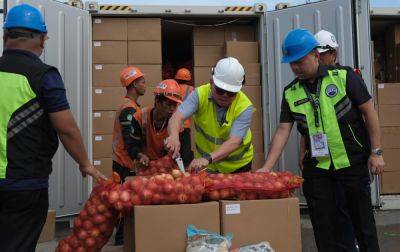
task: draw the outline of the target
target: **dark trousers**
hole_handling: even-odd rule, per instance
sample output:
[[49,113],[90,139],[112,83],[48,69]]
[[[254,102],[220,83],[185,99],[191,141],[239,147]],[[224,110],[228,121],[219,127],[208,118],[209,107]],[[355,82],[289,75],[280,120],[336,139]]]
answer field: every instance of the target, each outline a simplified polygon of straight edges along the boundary
[[191,162],[194,158],[194,154],[191,148],[191,136],[190,132],[191,132],[190,128],[184,128],[184,130],[181,134],[181,145],[182,147],[180,153],[181,151],[181,157],[185,167],[187,167]]
[[19,251],[30,252],[30,251],[34,252],[42,229],[46,220],[49,203],[48,202],[48,188],[40,190],[7,192],[0,192],[0,252],[15,252]]
[[[343,239],[343,231],[348,232],[353,228],[356,236],[360,252],[378,252],[379,248],[371,199],[369,172],[367,166],[362,165],[341,169],[336,171],[330,170],[329,171],[317,168],[304,168],[303,175],[304,178],[303,189],[307,202],[312,223],[318,251],[325,252],[355,251],[353,238]],[[337,219],[337,214],[344,208],[349,215],[351,220],[352,226],[348,226],[349,222],[341,223],[343,219]],[[342,198],[337,193],[341,191],[344,194]],[[340,204],[340,200],[344,198],[346,200]]]
[[[121,181],[122,184],[128,176],[135,176],[135,173],[131,169],[124,167],[117,163],[118,162],[113,161],[113,171],[119,174]],[[120,218],[117,222],[117,226],[116,227],[117,231],[115,237],[115,243],[119,244],[122,242],[123,242],[124,222],[124,218]]]

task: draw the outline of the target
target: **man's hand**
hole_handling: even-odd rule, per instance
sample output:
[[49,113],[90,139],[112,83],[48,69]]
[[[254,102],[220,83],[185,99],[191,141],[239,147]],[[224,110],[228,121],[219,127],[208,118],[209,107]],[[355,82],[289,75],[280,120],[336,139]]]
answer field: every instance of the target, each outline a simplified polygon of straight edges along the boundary
[[192,160],[191,164],[189,166],[189,170],[193,170],[193,168],[196,172],[197,171],[206,167],[209,165],[209,161],[207,159],[203,158],[198,158],[200,159],[196,159]]
[[108,178],[104,175],[92,165],[90,163],[89,165],[81,166],[79,166],[79,168],[81,172],[83,177],[86,177],[87,174],[91,176],[98,182],[102,181],[100,180],[105,180]]
[[384,170],[385,163],[383,157],[379,155],[371,154],[368,161],[368,166],[370,170],[372,173],[373,174],[377,175],[381,174]]
[[266,167],[263,167],[255,171],[258,172],[269,172],[272,170]]
[[149,157],[142,153],[140,153],[138,154],[139,160],[140,165],[144,166],[148,166],[149,164]]
[[170,136],[166,138],[164,144],[165,144],[165,148],[172,154],[172,158],[174,159],[180,155],[180,149],[181,145],[179,139],[179,135],[170,135]]

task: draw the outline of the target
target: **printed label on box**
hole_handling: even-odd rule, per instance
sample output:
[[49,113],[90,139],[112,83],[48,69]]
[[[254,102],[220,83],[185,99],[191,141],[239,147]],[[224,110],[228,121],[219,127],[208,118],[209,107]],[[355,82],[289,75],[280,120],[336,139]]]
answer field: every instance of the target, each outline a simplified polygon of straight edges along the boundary
[[101,46],[101,42],[97,41],[95,42],[94,43],[94,47],[100,47]]
[[94,160],[93,164],[96,166],[97,166],[101,165],[101,161],[99,160]]
[[97,24],[101,24],[102,23],[101,19],[96,19],[93,21]]
[[98,94],[102,94],[102,89],[95,89],[95,93]]
[[95,136],[95,141],[102,141],[102,136]]
[[378,84],[378,88],[381,89],[383,89],[385,86],[385,84]]
[[101,112],[96,112],[92,115],[96,118],[97,118],[101,117]]
[[240,204],[227,204],[225,208],[226,212],[227,215],[240,214]]
[[96,65],[95,68],[97,70],[102,70],[102,68],[103,70],[102,65]]

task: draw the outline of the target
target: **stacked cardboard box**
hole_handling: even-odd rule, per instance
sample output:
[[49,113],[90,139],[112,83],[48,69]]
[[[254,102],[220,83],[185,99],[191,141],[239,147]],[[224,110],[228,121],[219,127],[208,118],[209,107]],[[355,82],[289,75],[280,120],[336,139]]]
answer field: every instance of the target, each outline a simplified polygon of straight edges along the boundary
[[139,67],[145,75],[148,88],[144,97],[139,98],[139,103],[143,106],[152,106],[154,98],[152,91],[155,84],[161,81],[161,19],[151,18],[113,18],[95,18],[93,22],[93,87],[92,92],[93,96],[93,157],[94,163],[105,175],[111,175],[112,157],[112,134],[115,117],[115,112],[120,104],[126,92],[125,88],[121,87],[119,78],[119,74],[122,69],[128,65],[133,65]]
[[119,79],[119,74],[122,69],[127,66],[128,60],[128,40],[127,18],[94,18],[93,23],[93,65],[92,69],[93,75],[92,99],[93,117],[92,116],[93,135],[92,139],[93,143],[93,162],[95,166],[107,176],[110,176],[112,172],[112,134],[115,117],[115,111],[120,103],[125,93],[125,89],[121,87]]
[[237,248],[241,246],[258,243],[267,240],[275,251],[290,252],[301,251],[301,235],[299,202],[297,198],[290,198],[286,199],[266,200],[232,201],[210,202],[195,204],[173,205],[145,206],[136,206],[131,215],[124,220],[124,252],[141,251],[145,252],[166,251],[186,251],[186,230],[189,225],[193,225],[197,228],[224,235],[233,234],[232,248]]
[[[193,31],[194,59],[194,82],[196,86],[209,82],[211,74],[211,68],[216,64],[218,60],[224,57],[224,46],[227,41],[255,41],[255,30],[253,26],[239,25],[229,25],[222,27],[196,27]],[[255,85],[259,84],[259,67],[250,64],[247,68],[245,64],[245,69],[249,71],[249,75],[246,71],[246,78]]]
[[400,83],[389,83],[381,84],[383,83],[377,85],[377,94],[379,117],[381,126],[382,144],[384,153],[385,167],[385,171],[382,176],[382,181],[381,190],[382,194],[400,194],[400,122],[399,118],[400,110],[400,101],[398,98],[400,94]]
[[246,83],[242,90],[253,103],[255,110],[251,127],[253,138],[254,156],[252,168],[253,170],[261,168],[264,162],[264,156],[263,126],[262,122],[263,120],[262,97],[262,89],[260,83],[260,70],[258,42],[250,41],[226,41],[225,51],[225,55],[237,58],[243,65],[245,69],[246,79]]
[[139,98],[139,102],[142,107],[153,106],[154,104],[154,99],[153,88],[162,80],[162,57],[161,24],[161,19],[157,18],[128,18],[128,64],[137,66],[144,72],[147,86],[146,92],[144,96]]

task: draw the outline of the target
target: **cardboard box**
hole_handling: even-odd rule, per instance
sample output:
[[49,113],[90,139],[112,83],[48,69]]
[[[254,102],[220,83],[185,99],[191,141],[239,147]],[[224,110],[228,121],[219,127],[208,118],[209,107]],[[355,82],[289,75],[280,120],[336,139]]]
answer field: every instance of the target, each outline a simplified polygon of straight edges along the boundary
[[98,87],[121,87],[119,75],[121,70],[127,66],[124,64],[94,64],[93,67],[93,86]]
[[225,41],[225,33],[224,28],[220,27],[194,27],[193,32],[193,45],[196,46],[223,46]]
[[286,199],[264,200],[232,201],[221,201],[221,233],[225,235],[229,233],[233,234],[233,243],[232,248],[237,248],[245,245],[258,243],[262,241],[268,241],[273,249],[280,252],[300,252],[302,248],[301,241],[300,213],[299,206],[299,200],[296,198],[290,198]]
[[399,184],[400,178],[400,171],[396,171],[392,172],[384,172],[381,177],[381,194],[399,194],[400,192],[400,182]]
[[112,134],[114,125],[116,112],[114,111],[94,111],[93,113],[92,126],[93,130],[93,134],[97,135]]
[[193,225],[197,228],[206,230],[220,234],[219,202],[206,202],[206,203],[174,205],[134,206],[133,215],[125,219],[124,246],[124,252],[154,252],[165,251],[182,252],[186,251],[186,230],[188,225]]
[[251,101],[256,109],[258,109],[262,108],[262,90],[261,86],[250,86],[244,85],[241,91],[244,92]]
[[381,128],[381,140],[382,146],[384,149],[389,148],[400,148],[400,127],[385,127]]
[[112,156],[112,136],[111,134],[109,135],[94,135],[93,138],[93,157],[94,159],[105,158],[111,158]]
[[126,95],[126,89],[122,87],[97,87],[93,89],[93,110],[117,110],[122,101],[123,97]]
[[128,21],[128,40],[135,41],[161,41],[161,19],[157,18],[129,18]]
[[93,63],[96,64],[106,63],[113,64],[127,64],[127,41],[93,41]]
[[261,70],[260,65],[259,63],[245,63],[247,64],[243,64],[243,65],[245,72],[245,85],[250,86],[258,86],[261,84],[260,71]]
[[208,66],[203,66],[205,67],[194,67],[194,80],[195,86],[199,86],[210,82],[211,75],[212,71],[212,67]]
[[225,41],[255,41],[255,30],[253,26],[239,25],[236,25],[232,26],[226,26],[225,29]]
[[380,125],[385,127],[388,126],[400,126],[400,105],[380,105],[379,108],[379,115]]
[[257,108],[255,112],[253,112],[252,120],[250,128],[251,128],[252,132],[258,131],[262,131],[263,129],[263,110],[261,108]]
[[194,46],[194,66],[208,66],[208,67],[216,65],[217,62],[224,57],[224,53],[223,46]]
[[227,41],[226,44],[226,57],[233,57],[238,59],[241,64],[250,63],[258,63],[259,61],[259,53],[258,42],[243,42]]
[[162,60],[161,41],[129,41],[128,44],[128,60],[129,64],[162,64]]
[[94,18],[92,26],[93,31],[92,36],[93,40],[101,40],[116,41],[114,40],[120,41],[127,40],[128,36],[128,32],[127,19],[125,18]]
[[396,148],[394,149],[390,148],[390,149],[385,148],[383,151],[383,155],[385,163],[385,172],[389,172],[398,171],[400,172],[400,148]]
[[[161,82],[162,80],[162,66],[160,65],[134,65],[137,66],[145,75],[146,84],[148,87],[153,86]],[[154,91],[148,88],[147,87],[146,92],[150,92]]]
[[112,158],[101,158],[99,159],[94,159],[93,161],[93,165],[101,172],[107,177],[110,178],[112,177]]
[[254,155],[252,165],[252,171],[255,171],[259,169],[264,165],[265,161],[265,153],[254,153]]
[[56,215],[56,211],[54,210],[48,210],[47,218],[40,235],[39,238],[38,243],[48,242],[53,240],[55,236],[55,229]]
[[254,153],[263,153],[264,151],[264,145],[263,132],[261,131],[252,131],[252,140],[254,151]]
[[399,100],[400,94],[400,83],[379,83],[377,86],[378,104],[381,105],[385,105],[400,104],[400,98]]

